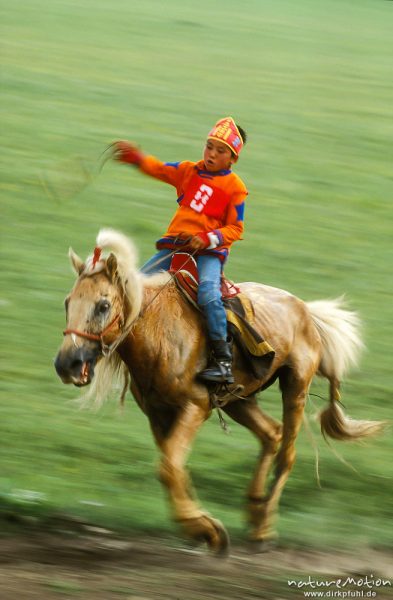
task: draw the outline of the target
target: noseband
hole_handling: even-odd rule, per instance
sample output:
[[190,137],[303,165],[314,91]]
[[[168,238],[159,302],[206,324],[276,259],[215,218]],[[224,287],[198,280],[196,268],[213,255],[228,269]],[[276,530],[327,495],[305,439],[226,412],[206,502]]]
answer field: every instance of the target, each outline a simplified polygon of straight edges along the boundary
[[104,342],[104,337],[115,325],[120,319],[120,315],[117,315],[101,333],[97,334],[90,333],[81,331],[74,329],[67,329],[62,332],[64,336],[71,334],[72,337],[75,336],[81,337],[90,340],[95,341],[99,341],[101,344],[102,353],[104,354],[110,349]]

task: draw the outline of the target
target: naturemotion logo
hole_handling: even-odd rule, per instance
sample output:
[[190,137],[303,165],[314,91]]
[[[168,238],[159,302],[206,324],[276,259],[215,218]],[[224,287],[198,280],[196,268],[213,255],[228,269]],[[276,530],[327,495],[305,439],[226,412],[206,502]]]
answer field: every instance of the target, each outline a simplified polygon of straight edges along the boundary
[[378,592],[381,588],[393,587],[391,580],[380,577],[376,577],[372,574],[357,578],[350,576],[341,578],[326,580],[319,580],[310,576],[306,579],[302,580],[288,580],[287,582],[289,587],[296,588],[302,591],[305,598],[315,598],[377,598]]

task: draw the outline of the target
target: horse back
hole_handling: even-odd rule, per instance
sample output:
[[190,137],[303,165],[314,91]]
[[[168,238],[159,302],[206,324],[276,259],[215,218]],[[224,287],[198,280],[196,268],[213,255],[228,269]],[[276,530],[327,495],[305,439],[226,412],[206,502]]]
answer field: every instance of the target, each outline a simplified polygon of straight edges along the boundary
[[303,301],[287,291],[266,285],[253,282],[244,282],[237,285],[240,289],[251,301],[254,311],[255,318],[254,327],[269,343],[274,349],[276,354],[273,367],[277,368],[283,364],[292,362],[298,350],[306,345],[314,345],[319,342],[317,334],[307,307]]

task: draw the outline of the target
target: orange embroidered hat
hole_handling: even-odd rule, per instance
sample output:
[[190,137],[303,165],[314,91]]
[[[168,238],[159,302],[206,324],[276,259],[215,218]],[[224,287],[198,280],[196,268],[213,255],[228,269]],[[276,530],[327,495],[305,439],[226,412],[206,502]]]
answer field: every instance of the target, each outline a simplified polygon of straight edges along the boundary
[[217,122],[208,135],[208,139],[215,139],[227,145],[234,153],[237,158],[244,144],[242,137],[232,117],[225,117]]

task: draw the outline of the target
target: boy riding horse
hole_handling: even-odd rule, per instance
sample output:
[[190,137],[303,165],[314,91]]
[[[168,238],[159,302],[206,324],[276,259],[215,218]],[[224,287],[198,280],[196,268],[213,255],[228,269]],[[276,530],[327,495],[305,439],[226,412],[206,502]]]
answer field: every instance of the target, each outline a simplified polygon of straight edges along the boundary
[[208,135],[202,160],[195,162],[185,161],[174,163],[164,163],[153,156],[144,154],[133,142],[117,141],[114,145],[114,158],[119,161],[137,166],[141,172],[172,185],[177,189],[178,208],[163,237],[156,242],[157,252],[141,269],[144,274],[151,274],[160,270],[169,270],[173,249],[192,252],[196,260],[199,275],[198,304],[206,319],[208,338],[212,353],[208,366],[198,376],[206,382],[233,383],[231,348],[227,338],[227,318],[221,295],[221,278],[223,266],[228,256],[232,243],[242,238],[245,200],[248,193],[243,181],[230,169],[237,161],[242,148],[246,141],[246,133],[230,116],[218,121]]

